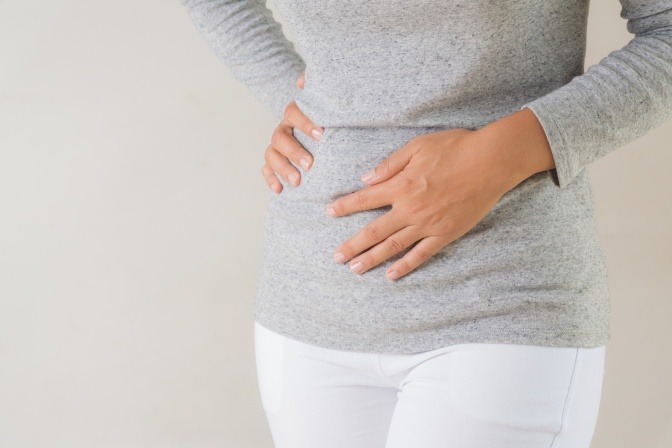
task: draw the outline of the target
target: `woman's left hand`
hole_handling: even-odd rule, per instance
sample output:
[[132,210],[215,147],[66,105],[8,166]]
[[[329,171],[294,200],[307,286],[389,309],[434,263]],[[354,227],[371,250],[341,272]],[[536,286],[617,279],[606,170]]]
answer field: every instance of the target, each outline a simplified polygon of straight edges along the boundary
[[[386,277],[391,280],[409,273],[444,247],[469,231],[488,213],[504,194],[532,173],[510,168],[517,162],[490,137],[492,133],[457,128],[417,136],[390,155],[361,178],[369,185],[357,191],[339,198],[327,206],[326,213],[338,217],[360,211],[393,205],[388,212],[374,220],[339,246],[334,254],[334,259],[341,264],[357,256],[350,264],[351,271],[361,274],[417,242],[414,247],[387,269]],[[375,178],[367,179],[366,175],[374,173]]]

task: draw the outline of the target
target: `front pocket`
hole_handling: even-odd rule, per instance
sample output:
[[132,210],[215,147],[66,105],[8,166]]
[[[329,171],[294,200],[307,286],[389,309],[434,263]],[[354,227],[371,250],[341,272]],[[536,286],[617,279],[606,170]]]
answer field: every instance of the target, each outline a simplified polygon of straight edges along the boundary
[[511,428],[518,431],[536,432],[541,437],[552,439],[562,428],[562,415],[575,371],[577,349],[570,347],[555,347],[515,344],[476,343],[463,345],[460,350],[450,354],[455,358],[447,376],[450,393],[456,410],[471,421]]

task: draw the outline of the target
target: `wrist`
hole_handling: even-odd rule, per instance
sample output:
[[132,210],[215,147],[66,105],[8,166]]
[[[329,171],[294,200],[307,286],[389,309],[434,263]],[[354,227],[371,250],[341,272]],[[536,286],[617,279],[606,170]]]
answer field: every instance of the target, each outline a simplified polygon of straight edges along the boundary
[[480,135],[497,161],[499,168],[504,170],[511,189],[529,177],[537,173],[555,168],[555,164],[551,149],[542,126],[533,111],[528,108],[524,108],[509,115],[503,117],[475,131]]

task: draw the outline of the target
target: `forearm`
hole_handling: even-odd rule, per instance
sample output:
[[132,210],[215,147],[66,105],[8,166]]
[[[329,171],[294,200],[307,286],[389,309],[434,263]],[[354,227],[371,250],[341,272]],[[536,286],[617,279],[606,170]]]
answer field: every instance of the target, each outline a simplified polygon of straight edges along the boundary
[[549,143],[543,128],[533,112],[527,107],[503,117],[475,131],[479,145],[484,145],[493,159],[501,167],[500,171],[503,177],[502,182],[510,189],[534,174],[555,168],[555,164]]

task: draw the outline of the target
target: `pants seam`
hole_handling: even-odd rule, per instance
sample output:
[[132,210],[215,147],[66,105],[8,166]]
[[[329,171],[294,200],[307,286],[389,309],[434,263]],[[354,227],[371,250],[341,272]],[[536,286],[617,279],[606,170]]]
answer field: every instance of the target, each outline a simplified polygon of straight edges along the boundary
[[564,404],[561,419],[561,425],[559,430],[555,435],[551,444],[550,448],[556,448],[556,442],[559,441],[558,437],[561,433],[563,429],[566,418],[566,414],[568,411],[568,403],[574,389],[575,381],[575,377],[577,369],[579,353],[580,348],[576,348],[576,351],[573,369]]
[[383,370],[381,365],[379,356],[376,352],[371,354],[371,359],[375,370],[389,386],[393,387],[397,386],[391,381],[387,375]]

